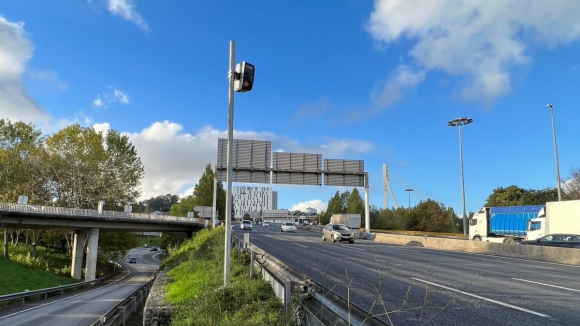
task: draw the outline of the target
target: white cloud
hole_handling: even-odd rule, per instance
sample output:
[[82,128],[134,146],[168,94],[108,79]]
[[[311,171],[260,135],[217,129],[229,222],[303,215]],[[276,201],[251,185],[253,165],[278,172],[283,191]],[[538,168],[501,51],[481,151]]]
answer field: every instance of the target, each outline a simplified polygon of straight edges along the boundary
[[30,41],[26,37],[26,33],[24,29],[24,23],[19,23],[11,22],[0,15],[0,116],[11,120],[31,122],[48,120],[48,116],[44,110],[29,96],[22,82],[22,75],[24,72],[28,61],[32,56],[34,48]]
[[[580,11],[580,2],[575,0],[546,1],[526,0],[505,0],[499,1],[477,0],[466,1],[460,0],[375,0],[374,8],[366,28],[379,44],[389,44],[405,38],[415,43],[408,53],[417,72],[401,71],[401,65],[378,98],[377,105],[383,109],[400,96],[397,85],[412,86],[421,81],[420,74],[433,70],[441,70],[448,74],[466,78],[467,84],[460,93],[464,99],[481,99],[488,102],[510,92],[510,70],[516,66],[531,63],[531,58],[525,51],[531,45],[547,45],[553,47],[577,41],[580,36],[580,25],[577,18]],[[401,73],[410,74],[411,79],[401,78]]]
[[128,104],[129,102],[129,98],[126,94],[119,90],[115,89],[113,94],[115,99],[124,104]]
[[107,108],[111,105],[118,102],[122,104],[128,104],[130,100],[128,94],[122,91],[117,89],[112,88],[111,92],[99,94],[95,100],[93,100],[93,106]]
[[62,91],[66,91],[68,89],[68,85],[61,81],[58,75],[55,71],[49,70],[43,71],[29,71],[28,76],[31,80],[45,82],[51,84],[57,88]]
[[147,23],[139,13],[135,10],[135,6],[132,0],[107,0],[107,9],[114,15],[119,16],[125,20],[133,22],[144,30],[149,32],[149,27]]
[[324,202],[321,200],[317,199],[313,200],[312,200],[298,203],[292,206],[290,210],[293,211],[300,210],[298,211],[306,212],[307,207],[308,208],[312,208],[317,209],[317,213],[324,211],[328,210],[327,209],[328,202]]
[[[216,165],[218,138],[227,138],[227,131],[217,130],[208,126],[203,128],[192,134],[183,131],[183,126],[174,122],[164,121],[155,123],[137,133],[126,133],[136,148],[145,168],[145,176],[142,182],[142,198],[148,198],[164,194],[191,195],[193,185],[199,182],[207,164],[211,164],[212,168]],[[274,148],[279,146],[289,152],[306,153],[320,153],[326,155],[331,155],[335,158],[353,150],[371,150],[373,146],[363,141],[329,140],[323,146],[303,145],[298,142],[266,132],[261,133],[250,131],[234,131],[234,139],[271,140]],[[109,128],[109,124],[95,124],[94,128],[105,128]]]

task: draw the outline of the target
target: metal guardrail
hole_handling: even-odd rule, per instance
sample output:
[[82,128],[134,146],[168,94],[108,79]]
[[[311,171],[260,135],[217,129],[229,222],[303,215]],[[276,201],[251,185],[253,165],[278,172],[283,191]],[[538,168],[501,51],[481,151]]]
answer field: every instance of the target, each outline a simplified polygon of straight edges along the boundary
[[12,301],[20,299],[25,303],[26,299],[35,296],[44,295],[45,300],[48,296],[48,294],[60,292],[60,295],[63,295],[65,290],[74,289],[81,287],[84,289],[88,286],[93,286],[97,284],[101,283],[111,278],[117,274],[121,269],[119,264],[117,264],[117,269],[115,272],[101,278],[96,279],[91,281],[82,282],[69,285],[55,287],[36,290],[22,292],[4,295],[0,295],[0,302],[8,301]]
[[119,220],[127,219],[133,221],[137,220],[156,221],[187,222],[185,223],[204,223],[203,219],[164,215],[153,214],[133,213],[110,211],[102,211],[90,209],[80,209],[60,207],[28,205],[8,203],[0,203],[0,212],[3,211],[24,212],[32,214],[45,215],[49,214],[53,215],[70,216],[78,217],[109,218]]
[[304,296],[308,298],[300,301],[300,305],[295,312],[300,325],[310,325],[314,326],[331,324],[336,325],[354,325],[382,326],[387,324],[381,320],[372,316],[364,310],[326,288],[314,282],[305,275],[289,267],[260,248],[250,243],[245,243],[243,239],[234,233],[232,233],[233,240],[231,244],[241,252],[245,250],[250,251],[252,264],[256,264],[269,275],[268,279],[274,290],[283,293],[276,293],[283,298],[284,310],[289,313],[291,306],[291,296]]
[[151,278],[148,283],[147,283],[124,300],[100,318],[90,326],[99,326],[103,325],[108,326],[112,326],[125,325],[125,323],[132,313],[136,311],[138,307],[144,304],[149,294],[154,281],[158,273],[157,269]]

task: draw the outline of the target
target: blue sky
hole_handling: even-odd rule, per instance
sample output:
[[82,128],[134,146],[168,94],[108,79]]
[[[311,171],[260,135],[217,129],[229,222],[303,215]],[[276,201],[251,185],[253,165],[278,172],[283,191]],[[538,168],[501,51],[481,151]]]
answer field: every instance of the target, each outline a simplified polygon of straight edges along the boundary
[[[388,164],[391,184],[400,206],[408,206],[407,188],[413,188],[411,204],[430,198],[462,212],[458,129],[445,126],[450,119],[470,116],[475,122],[462,128],[466,202],[468,212],[478,210],[495,188],[515,185],[527,189],[543,189],[556,186],[554,151],[550,113],[545,104],[553,102],[562,182],[569,176],[571,168],[580,168],[578,95],[580,71],[580,26],[577,19],[580,4],[577,0],[528,1],[391,0],[363,1],[357,0],[329,1],[185,1],[111,0],[46,1],[22,0],[0,2],[0,117],[34,123],[48,135],[75,122],[101,130],[115,129],[130,136],[145,164],[144,198],[165,194],[189,194],[208,163],[216,163],[217,139],[227,137],[229,41],[236,41],[236,62],[247,61],[257,66],[253,91],[235,95],[235,139],[271,140],[273,151],[322,154],[324,158],[364,160],[370,179],[370,204],[384,207],[383,163]],[[301,209],[309,206],[322,209],[336,191],[349,190],[334,187],[268,185],[278,192],[279,208]],[[389,207],[395,204],[389,194]]]

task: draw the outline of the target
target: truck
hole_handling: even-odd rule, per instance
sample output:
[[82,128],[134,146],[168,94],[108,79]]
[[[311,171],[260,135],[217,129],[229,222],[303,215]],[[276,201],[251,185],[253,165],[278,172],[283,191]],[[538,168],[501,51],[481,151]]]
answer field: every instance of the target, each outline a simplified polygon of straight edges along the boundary
[[545,209],[545,214],[536,218],[531,219],[528,224],[527,236],[527,240],[535,240],[546,235],[559,233],[574,234],[580,235],[580,200],[569,200],[571,201],[547,202]]
[[484,207],[469,220],[469,239],[473,241],[479,241],[501,243],[514,244],[526,238],[528,227],[528,223],[531,219],[539,217],[544,211],[545,205],[527,205],[525,206]]
[[361,225],[361,214],[356,214],[342,213],[340,214],[334,214],[331,216],[330,223],[335,224],[344,224],[354,229],[360,229]]

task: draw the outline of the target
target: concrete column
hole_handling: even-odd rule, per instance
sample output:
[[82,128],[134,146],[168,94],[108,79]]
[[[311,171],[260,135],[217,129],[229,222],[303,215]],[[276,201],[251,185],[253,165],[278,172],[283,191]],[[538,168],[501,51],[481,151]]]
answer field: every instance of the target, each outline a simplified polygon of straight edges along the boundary
[[84,245],[86,238],[86,231],[76,230],[74,234],[73,251],[72,255],[71,276],[75,279],[81,279],[82,275],[82,268],[84,252]]
[[85,281],[91,281],[96,279],[96,275],[97,255],[98,248],[99,228],[91,228],[89,230],[87,250],[87,257],[86,268]]
[[4,230],[4,258],[9,258],[9,252],[8,235],[8,230],[6,227]]

